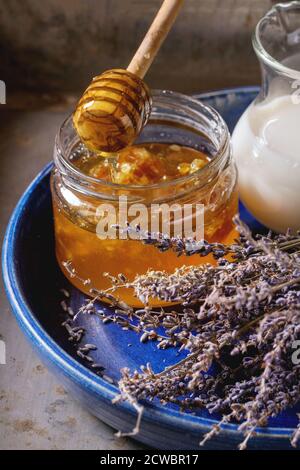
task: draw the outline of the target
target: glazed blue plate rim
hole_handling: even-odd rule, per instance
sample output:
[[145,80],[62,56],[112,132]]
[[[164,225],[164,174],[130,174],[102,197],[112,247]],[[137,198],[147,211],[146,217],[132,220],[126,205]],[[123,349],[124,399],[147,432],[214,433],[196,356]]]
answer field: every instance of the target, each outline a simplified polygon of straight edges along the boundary
[[[21,292],[16,275],[14,265],[14,245],[20,216],[35,189],[50,172],[53,165],[53,162],[47,164],[35,178],[22,195],[13,212],[7,227],[2,250],[2,267],[5,290],[15,316],[22,330],[35,346],[46,353],[48,359],[52,362],[75,382],[83,385],[88,389],[108,400],[115,398],[118,394],[117,387],[107,382],[82,365],[60,347],[43,328],[37,320],[26,301],[25,295]],[[169,428],[180,425],[181,429],[205,431],[209,430],[216,420],[195,416],[172,409],[167,409],[161,405],[146,402],[143,419],[151,422],[162,423]],[[256,429],[256,436],[262,438],[269,437],[276,438],[289,437],[295,428],[264,427]],[[238,87],[194,95],[197,99],[202,99],[227,95],[231,93],[249,93],[258,92],[259,87]],[[222,424],[222,429],[234,434],[239,433],[237,424]],[[128,413],[135,414],[133,407],[126,402],[122,402],[117,405]]]

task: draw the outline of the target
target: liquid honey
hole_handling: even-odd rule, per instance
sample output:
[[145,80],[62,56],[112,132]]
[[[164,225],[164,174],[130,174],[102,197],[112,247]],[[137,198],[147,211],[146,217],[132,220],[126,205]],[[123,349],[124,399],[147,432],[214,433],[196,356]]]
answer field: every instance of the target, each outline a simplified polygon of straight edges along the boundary
[[[210,257],[202,258],[196,255],[191,257],[178,257],[173,251],[160,252],[155,248],[135,240],[100,240],[96,233],[96,219],[83,216],[75,200],[67,205],[62,205],[52,185],[56,241],[56,253],[58,261],[65,274],[76,287],[88,294],[91,287],[101,290],[111,287],[109,280],[103,276],[103,271],[115,276],[122,272],[129,280],[133,280],[136,275],[145,273],[149,269],[173,272],[175,268],[185,265],[190,265],[213,261]],[[100,157],[94,156],[78,155],[70,162],[84,174],[106,181],[126,185],[138,185],[142,186],[169,182],[200,171],[209,163],[210,157],[199,151],[184,146],[156,143],[146,143],[128,147],[121,151],[114,167]],[[208,189],[210,202],[216,199],[213,209],[205,211],[205,219],[204,236],[209,241],[231,243],[237,235],[233,225],[232,218],[237,211],[238,198],[236,187],[226,193],[226,181],[224,181],[224,194],[215,193],[213,188]],[[133,295],[132,291],[124,288],[118,291],[120,298],[133,306],[141,305]],[[85,285],[76,276],[72,278],[63,266],[63,262],[70,262],[80,278],[91,281]],[[205,203],[208,199],[203,200],[203,194],[195,190],[189,196],[188,202]],[[187,202],[179,198],[175,201],[180,203]]]

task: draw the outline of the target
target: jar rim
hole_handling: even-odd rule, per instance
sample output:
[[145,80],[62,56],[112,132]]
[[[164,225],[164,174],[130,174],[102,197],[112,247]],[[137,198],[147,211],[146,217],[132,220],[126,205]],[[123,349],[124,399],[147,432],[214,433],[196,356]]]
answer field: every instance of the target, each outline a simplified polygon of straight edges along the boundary
[[[179,99],[184,99],[187,103],[192,105],[197,108],[198,112],[205,112],[210,114],[210,117],[216,121],[217,125],[222,131],[219,147],[215,156],[203,167],[191,174],[182,176],[178,178],[167,181],[145,185],[129,184],[121,184],[108,181],[88,175],[82,172],[76,167],[65,157],[60,149],[61,148],[62,134],[66,126],[72,118],[72,115],[68,116],[62,124],[56,137],[55,146],[60,157],[59,162],[66,171],[74,177],[79,179],[86,184],[103,185],[108,188],[119,190],[131,190],[135,191],[150,190],[154,190],[166,188],[191,181],[200,175],[204,177],[213,169],[217,171],[228,152],[230,148],[230,134],[226,123],[219,113],[212,107],[201,102],[200,100],[188,95],[168,90],[153,89],[151,93],[153,99],[163,97],[161,96],[173,97]],[[151,112],[149,122],[151,122]]]
[[265,22],[280,11],[286,11],[292,8],[298,9],[300,14],[300,4],[299,0],[294,0],[288,3],[278,3],[272,6],[272,7],[258,22],[252,35],[252,41],[253,47],[257,55],[267,64],[274,69],[275,69],[280,73],[293,77],[296,79],[300,79],[300,71],[284,65],[278,60],[269,53],[267,51],[263,45],[261,38],[261,28]]

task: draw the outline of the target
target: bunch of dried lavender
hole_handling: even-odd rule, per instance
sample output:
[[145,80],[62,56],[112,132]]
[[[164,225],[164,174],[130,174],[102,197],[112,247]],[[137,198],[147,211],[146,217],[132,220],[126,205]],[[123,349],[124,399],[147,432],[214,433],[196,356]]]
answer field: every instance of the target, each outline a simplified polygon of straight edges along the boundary
[[[143,332],[142,340],[157,339],[159,347],[177,346],[189,352],[183,360],[155,374],[149,364],[132,373],[127,369],[123,370],[120,382],[120,399],[129,400],[141,414],[140,400],[157,398],[163,403],[176,403],[183,409],[205,408],[210,412],[220,412],[223,417],[220,424],[216,426],[206,435],[201,444],[221,431],[222,424],[236,420],[245,437],[239,448],[245,448],[249,439],[254,435],[256,427],[267,424],[268,418],[297,403],[300,398],[300,364],[293,363],[294,344],[300,337],[300,236],[284,235],[253,238],[249,230],[240,220],[235,220],[240,234],[240,240],[231,246],[167,238],[162,235],[140,234],[144,243],[151,244],[161,250],[172,249],[179,254],[205,256],[212,253],[217,260],[216,265],[207,264],[179,269],[172,273],[150,271],[129,283],[123,276],[111,279],[113,285],[109,294],[117,307],[119,302],[114,293],[120,286],[134,289],[135,294],[144,304],[144,308],[134,311],[123,303],[117,310],[118,318],[127,318],[128,324],[134,318],[139,322],[136,331]],[[153,298],[178,303],[177,309],[152,309],[150,303]],[[295,447],[300,436],[299,427],[290,439]],[[100,298],[108,293],[97,293]],[[135,230],[129,225],[126,230]],[[164,335],[160,332],[163,326]]]

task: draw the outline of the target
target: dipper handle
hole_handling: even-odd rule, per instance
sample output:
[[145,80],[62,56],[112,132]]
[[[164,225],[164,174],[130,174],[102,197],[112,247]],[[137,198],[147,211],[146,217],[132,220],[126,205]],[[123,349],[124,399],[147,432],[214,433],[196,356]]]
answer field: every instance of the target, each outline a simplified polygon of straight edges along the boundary
[[144,77],[157,54],[163,42],[175,21],[181,7],[182,7],[184,0],[164,0],[162,5],[152,23],[142,42],[139,47],[127,68],[128,71],[142,78]]

